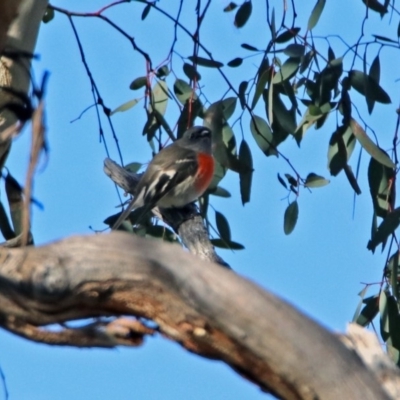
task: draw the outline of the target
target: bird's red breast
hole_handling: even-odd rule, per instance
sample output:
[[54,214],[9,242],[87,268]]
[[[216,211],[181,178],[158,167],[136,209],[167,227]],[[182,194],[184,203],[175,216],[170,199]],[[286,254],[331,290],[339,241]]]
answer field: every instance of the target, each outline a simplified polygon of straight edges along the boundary
[[198,163],[198,170],[196,176],[195,186],[197,191],[202,195],[208,187],[214,175],[214,160],[213,156],[205,153],[198,153],[197,157]]

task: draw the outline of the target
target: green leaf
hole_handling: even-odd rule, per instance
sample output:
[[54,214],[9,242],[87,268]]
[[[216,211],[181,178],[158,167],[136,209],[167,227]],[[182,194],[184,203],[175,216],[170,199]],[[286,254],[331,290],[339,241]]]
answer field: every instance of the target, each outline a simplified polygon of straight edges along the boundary
[[3,236],[5,240],[9,240],[15,238],[15,234],[10,224],[9,219],[6,212],[2,202],[0,202],[0,229]]
[[217,211],[215,211],[215,216],[217,229],[220,236],[223,240],[229,243],[231,239],[231,234],[229,224],[225,216],[221,213]]
[[[371,158],[368,169],[368,179],[370,191],[376,215],[380,217],[385,218],[390,210],[393,209],[395,201],[394,194],[395,196],[395,172],[393,168],[388,168],[373,158]],[[382,149],[381,151],[386,154]]]
[[232,241],[231,241],[228,243],[224,241],[221,239],[210,239],[211,243],[216,247],[221,248],[233,250],[241,250],[245,248],[242,244]]
[[[361,94],[370,98],[378,102],[385,104],[390,104],[391,100],[389,96],[382,88],[377,81],[368,75],[365,74],[361,71],[356,70],[352,70],[349,74],[350,83],[353,88]],[[368,85],[368,89],[366,88]]]
[[291,175],[287,173],[284,174],[290,185],[296,187],[298,186],[298,182],[296,178],[295,178]]
[[224,66],[224,64],[218,61],[204,58],[203,57],[195,56],[191,56],[187,58],[195,64],[197,64],[201,66],[213,68],[220,68]]
[[[373,92],[373,88],[369,85],[369,81],[365,80],[364,82],[366,95],[365,96],[367,104],[369,114],[371,114],[373,110],[375,103],[375,95]],[[380,76],[380,64],[379,55],[377,55],[373,61],[370,68],[369,73],[369,77],[373,80],[378,84],[379,84]]]
[[315,53],[312,49],[311,51],[307,52],[302,58],[302,59],[299,71],[301,74],[305,72],[309,66],[312,60],[314,59]]
[[308,21],[308,24],[307,28],[308,30],[312,30],[317,24],[319,20],[325,5],[326,1],[327,0],[317,0],[317,2],[313,9]]
[[168,67],[167,65],[163,65],[157,70],[156,75],[159,78],[161,78],[169,75],[170,72]]
[[251,109],[254,109],[265,88],[267,83],[271,76],[271,69],[266,65],[268,64],[261,64],[258,74],[258,78],[254,95],[252,102]]
[[242,46],[241,47],[247,50],[252,51],[260,51],[260,50],[253,46],[245,43],[244,43],[240,45]]
[[188,83],[181,79],[176,79],[176,80],[173,87],[174,91],[175,94],[179,101],[182,105],[185,105],[186,101],[192,97],[192,95],[195,100],[198,97],[193,93],[193,89],[191,87]]
[[378,295],[375,295],[368,298],[362,302],[366,304],[362,310],[356,321],[356,323],[364,327],[371,323],[374,318],[375,318],[379,311],[379,308],[378,303],[379,305]]
[[351,186],[357,195],[359,195],[362,193],[357,181],[357,180],[352,170],[351,166],[347,164],[346,166],[345,164],[344,170],[347,178]]
[[145,20],[145,19],[148,15],[152,7],[152,5],[151,4],[147,4],[144,9],[141,16],[141,20]]
[[367,248],[373,252],[374,252],[376,247],[381,243],[385,242],[388,237],[393,234],[400,224],[400,208],[396,208],[396,209],[389,213],[379,226],[377,230],[374,235],[368,243]]
[[297,200],[296,200],[289,204],[289,205],[286,209],[284,215],[284,232],[287,236],[288,235],[293,231],[297,222],[299,211]]
[[284,43],[290,40],[299,34],[300,28],[293,28],[285,31],[276,37],[275,42],[278,43]]
[[46,9],[44,14],[42,18],[42,22],[47,23],[51,21],[54,17],[55,15],[54,10],[53,8],[48,6]]
[[359,294],[360,300],[358,304],[353,317],[352,322],[356,323],[358,317],[359,317],[361,309],[365,295],[369,287],[367,284],[361,291]]
[[248,81],[242,81],[239,86],[238,92],[241,105],[242,109],[244,109],[246,104],[245,92],[246,92],[248,85]]
[[147,82],[147,77],[145,76],[141,76],[143,77],[139,77],[132,81],[132,82],[130,85],[130,89],[133,90],[137,90],[145,86],[146,86]]
[[286,183],[280,175],[278,172],[277,176],[278,180],[285,189],[289,189],[288,188]]
[[387,8],[376,0],[363,0],[363,2],[366,6],[372,10],[378,12],[382,18],[384,14],[387,13]]
[[[296,129],[296,110],[293,106],[291,110],[286,109],[285,105],[277,91],[274,91],[273,96],[272,109],[275,121],[276,119],[282,129],[289,134],[293,134]],[[267,106],[269,107],[269,103]]]
[[151,225],[146,227],[146,236],[149,236],[161,239],[165,241],[173,243],[178,241],[177,236],[173,231],[168,228],[164,226],[158,225]]
[[152,97],[150,105],[149,110],[150,111],[156,110],[159,114],[164,115],[165,115],[168,99],[168,87],[166,81],[160,80],[154,85],[151,92],[152,96]]
[[380,80],[380,62],[379,55],[377,55],[374,59],[370,67],[369,73],[369,77],[376,81],[378,84]]
[[[195,93],[193,93],[193,97],[191,97],[191,93],[189,93],[189,97],[183,104],[184,106],[179,117],[178,121],[177,138],[182,138],[183,134],[187,129],[189,127],[193,126],[196,118],[201,115],[203,118],[203,113],[204,109],[202,104]],[[180,102],[184,97],[185,99],[186,94],[182,95],[183,94],[175,94]],[[176,88],[174,85],[174,92],[176,93]]]
[[394,296],[387,296],[387,308],[389,323],[389,331],[392,343],[392,344],[396,349],[400,350],[400,319],[397,301]]
[[386,290],[381,290],[379,297],[379,303],[380,325],[380,331],[382,339],[386,342],[389,336],[389,323],[388,314],[387,299],[387,295],[385,291]]
[[229,198],[231,197],[231,193],[227,190],[219,186],[216,186],[212,191],[211,189],[210,194],[215,196],[225,198]]
[[296,44],[291,44],[289,45],[283,50],[284,54],[290,57],[292,57],[299,58],[303,56],[305,52],[305,46],[300,44],[298,44],[294,43]]
[[233,67],[237,67],[241,65],[243,61],[243,59],[239,57],[237,57],[227,63],[228,66]]
[[254,115],[251,120],[250,125],[250,129],[253,136],[257,144],[263,152],[267,156],[271,155],[270,150],[271,150],[271,146],[273,139],[273,135],[271,130],[266,121],[262,118],[256,115]]
[[228,12],[232,11],[237,8],[238,5],[236,3],[232,2],[230,2],[223,10],[224,12]]
[[320,119],[326,118],[327,114],[331,111],[331,107],[330,103],[326,103],[319,107],[312,104],[309,105],[308,108],[304,114],[302,119],[296,128],[294,136],[299,146],[305,134],[308,129],[312,126]]
[[391,255],[387,264],[387,269],[389,272],[389,276],[392,289],[392,293],[398,298],[399,294],[399,287],[398,283],[399,279],[399,251],[396,251],[395,253]]
[[230,97],[223,100],[222,101],[222,108],[225,120],[226,119],[227,120],[232,116],[234,112],[236,107],[237,99],[236,97]]
[[236,12],[234,24],[237,28],[240,28],[244,26],[248,20],[251,15],[252,11],[252,5],[251,0],[248,0],[243,3]]
[[289,79],[295,75],[299,67],[299,58],[295,58],[289,57],[284,63],[281,67],[279,71],[276,72],[272,80],[273,85],[274,84],[279,84]]
[[173,133],[164,117],[166,110],[168,99],[168,89],[167,84],[164,80],[159,80],[152,89],[151,94],[151,99],[150,103],[148,107],[148,113],[149,117],[142,134],[147,133],[147,137],[148,141],[153,138],[156,131],[162,125],[166,131],[173,137]]
[[242,170],[239,172],[240,184],[240,188],[242,203],[243,205],[250,201],[251,185],[252,181],[253,167],[253,162],[251,152],[249,147],[246,141],[242,140],[239,151],[239,160],[242,166]]
[[314,173],[310,173],[307,177],[304,185],[305,187],[314,188],[321,187],[325,186],[330,183],[330,181]]
[[139,171],[143,164],[138,162],[131,162],[133,163],[126,164],[123,168],[132,173],[137,173]]
[[352,118],[350,124],[352,130],[355,136],[365,150],[374,158],[382,164],[390,168],[395,168],[395,165],[391,159],[375,145],[358,123]]
[[350,127],[342,126],[338,127],[336,131],[332,135],[329,143],[328,156],[328,167],[332,176],[337,176],[342,169],[346,166],[349,159],[354,149],[356,141],[353,133]]
[[23,190],[16,179],[8,172],[5,178],[5,186],[8,203],[14,232],[16,236],[20,235],[22,232],[22,216],[24,207]]
[[330,62],[336,59],[336,58],[335,54],[333,50],[329,45],[328,50],[328,61]]
[[186,63],[184,63],[183,68],[183,70],[185,74],[190,80],[195,81],[199,81],[201,78],[201,76],[193,65]]
[[124,103],[110,112],[110,116],[118,112],[123,112],[128,110],[135,106],[140,100],[141,99],[134,99]]
[[274,41],[276,37],[276,32],[275,15],[275,9],[273,6],[271,16],[271,20],[269,25],[271,33],[271,37],[272,41]]

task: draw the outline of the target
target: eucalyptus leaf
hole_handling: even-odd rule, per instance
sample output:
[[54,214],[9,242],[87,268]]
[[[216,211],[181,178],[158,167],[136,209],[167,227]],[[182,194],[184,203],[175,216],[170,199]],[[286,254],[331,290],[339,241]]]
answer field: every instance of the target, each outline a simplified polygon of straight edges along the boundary
[[326,1],[327,0],[317,0],[317,2],[313,9],[308,21],[308,24],[307,28],[308,30],[312,30],[317,24],[319,20],[325,5]]
[[284,43],[290,40],[296,36],[300,32],[300,28],[293,28],[285,31],[280,34],[275,38],[275,42],[278,43]]
[[240,28],[244,26],[250,17],[252,12],[252,4],[251,0],[246,0],[245,2],[241,4],[236,13],[234,23],[237,28]]
[[379,162],[384,165],[390,168],[395,168],[395,165],[391,159],[383,152],[381,150],[368,136],[359,124],[352,118],[350,124],[352,130],[355,136],[360,143],[363,148],[374,158]]
[[274,84],[278,84],[283,82],[284,81],[289,79],[294,76],[299,68],[299,64],[300,60],[299,58],[289,57],[284,63],[281,67],[279,71],[276,72],[272,80],[273,85]]
[[237,57],[233,59],[226,64],[230,67],[237,67],[241,65],[243,61],[243,58]]
[[190,80],[194,81],[198,81],[201,79],[201,75],[199,74],[197,70],[192,64],[184,63],[183,68],[183,70],[185,74]]
[[318,175],[314,173],[309,173],[304,184],[305,187],[313,188],[322,187],[327,185],[331,182],[330,181],[321,176]]
[[195,64],[197,64],[201,66],[212,68],[219,68],[223,67],[224,64],[221,62],[214,60],[208,59],[203,57],[195,56],[191,56],[187,58]]
[[258,78],[256,85],[255,93],[252,102],[251,109],[254,109],[265,88],[267,83],[271,76],[271,70],[272,69],[268,68],[262,71]]
[[[390,210],[392,210],[395,202],[395,170],[382,164],[372,157],[368,167],[368,179],[370,191],[376,215],[380,217],[385,218]],[[381,151],[386,154],[382,149]]]
[[239,86],[238,92],[239,96],[239,98],[242,109],[244,109],[246,105],[246,102],[245,93],[247,89],[248,85],[248,81],[242,81]]
[[128,110],[134,107],[140,100],[141,99],[133,99],[129,101],[125,103],[124,103],[116,108],[110,112],[110,116],[118,112],[123,112]]
[[385,242],[388,237],[393,234],[400,224],[400,208],[396,208],[396,209],[389,213],[379,226],[377,230],[374,235],[368,243],[367,248],[373,252],[374,252],[376,247],[381,243]]
[[251,152],[249,147],[246,141],[242,140],[239,150],[239,160],[242,165],[242,169],[239,174],[240,182],[240,188],[242,203],[243,205],[250,201],[251,186],[252,182],[253,166],[253,162]]
[[379,300],[377,295],[368,298],[363,301],[365,305],[361,311],[361,312],[356,321],[356,323],[364,327],[371,323],[374,318],[375,318],[379,311]]
[[305,52],[305,46],[300,44],[295,43],[287,46],[283,51],[287,56],[292,57],[299,58],[303,56]]
[[293,231],[297,222],[299,211],[297,200],[296,200],[289,204],[289,205],[286,209],[284,215],[284,232],[287,236],[288,235]]
[[232,241],[231,241],[228,243],[221,239],[210,239],[211,243],[216,247],[225,249],[236,250],[241,250],[245,248],[242,244]]
[[262,118],[256,115],[254,115],[251,120],[250,125],[250,129],[253,136],[257,144],[266,156],[270,155],[270,150],[272,143],[273,139],[273,135],[271,130],[266,121]]
[[217,211],[215,211],[215,217],[217,229],[220,236],[223,240],[229,243],[231,239],[231,233],[228,221],[225,216],[221,213]]
[[364,96],[368,96],[372,99],[378,102],[385,104],[390,104],[391,100],[389,96],[379,84],[375,79],[361,71],[356,70],[352,70],[349,74],[350,83],[353,88]]
[[147,82],[147,77],[145,76],[141,76],[143,77],[139,77],[132,81],[132,82],[130,85],[130,89],[133,90],[137,90],[145,86],[146,86]]

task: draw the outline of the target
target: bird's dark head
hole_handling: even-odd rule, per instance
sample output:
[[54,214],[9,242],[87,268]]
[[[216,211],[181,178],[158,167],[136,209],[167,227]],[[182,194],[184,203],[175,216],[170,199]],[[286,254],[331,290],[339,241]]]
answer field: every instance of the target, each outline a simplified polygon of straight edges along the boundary
[[180,140],[182,146],[198,151],[205,152],[211,154],[212,134],[209,128],[202,126],[195,126],[190,128],[185,132]]
[[190,140],[197,140],[203,138],[211,138],[211,131],[207,127],[199,126],[195,126],[190,128],[184,133],[183,137],[184,137]]

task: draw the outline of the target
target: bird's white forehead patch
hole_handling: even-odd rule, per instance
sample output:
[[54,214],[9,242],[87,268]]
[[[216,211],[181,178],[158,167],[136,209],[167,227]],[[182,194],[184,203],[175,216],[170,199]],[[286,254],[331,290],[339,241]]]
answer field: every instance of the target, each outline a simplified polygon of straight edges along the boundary
[[193,162],[193,159],[179,159],[175,161],[176,164],[187,163]]

